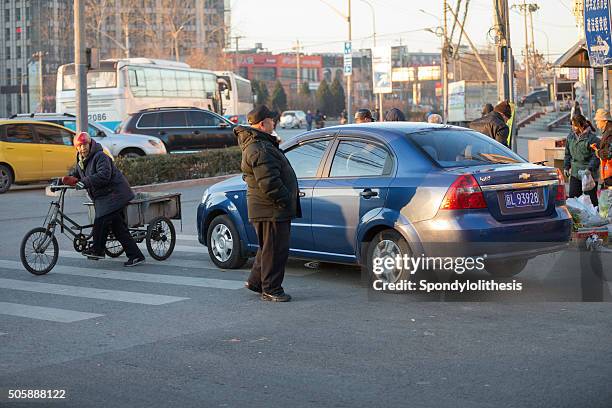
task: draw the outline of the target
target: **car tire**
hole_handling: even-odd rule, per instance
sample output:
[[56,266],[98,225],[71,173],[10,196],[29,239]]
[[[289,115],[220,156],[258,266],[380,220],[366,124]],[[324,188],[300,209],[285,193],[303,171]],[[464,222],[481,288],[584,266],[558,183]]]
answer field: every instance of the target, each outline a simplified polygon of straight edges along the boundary
[[119,153],[119,157],[124,158],[137,158],[145,156],[145,154],[142,150],[134,148],[127,148],[129,149],[125,149]]
[[208,252],[211,259],[216,266],[222,269],[236,269],[240,268],[248,261],[247,257],[242,256],[242,246],[240,237],[237,229],[230,217],[224,214],[214,218],[208,227],[206,240]]
[[380,274],[374,273],[374,258],[385,258],[390,255],[393,259],[397,256],[404,257],[403,255],[412,256],[412,251],[408,243],[399,232],[391,229],[387,229],[378,233],[369,243],[367,249],[367,256],[366,263],[369,277],[372,281],[377,280],[381,280],[384,282],[395,283],[404,280],[409,280],[415,275],[411,275],[410,270],[406,268],[387,270]]
[[0,194],[4,193],[9,190],[10,186],[14,183],[14,177],[11,168],[6,165],[0,164]]
[[528,259],[521,259],[517,260],[495,261],[486,261],[485,266],[486,271],[492,276],[498,278],[508,278],[516,275],[523,271],[527,264]]

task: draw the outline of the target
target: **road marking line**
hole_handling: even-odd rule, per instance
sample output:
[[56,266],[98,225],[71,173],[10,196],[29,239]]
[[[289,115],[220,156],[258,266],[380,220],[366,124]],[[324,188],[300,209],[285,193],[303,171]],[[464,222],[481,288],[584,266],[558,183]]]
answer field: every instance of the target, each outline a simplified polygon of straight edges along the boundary
[[14,303],[0,302],[0,314],[12,316],[23,317],[33,319],[50,321],[64,323],[70,323],[104,316],[105,315],[91,313],[81,312],[71,310],[27,305]]
[[[169,266],[196,269],[204,269],[214,271],[219,271],[219,269],[207,258],[199,260],[173,259],[169,259],[162,261],[157,261],[147,258],[150,262],[145,265],[160,266],[158,267]],[[60,251],[60,258],[86,259],[84,256],[73,251]],[[122,257],[114,258],[107,257],[100,262],[112,261],[117,263],[120,262],[123,263],[126,259],[123,255]]]
[[190,299],[188,298],[136,292],[102,289],[65,285],[40,283],[36,282],[10,279],[4,279],[0,278],[0,288],[42,293],[97,299],[139,304],[154,305],[161,305]]
[[[60,265],[56,265],[52,271],[55,274],[60,274],[78,276],[99,278],[142,282],[149,283],[158,283],[223,289],[238,289],[243,287],[243,282],[232,280],[183,276],[145,273],[88,268]],[[0,260],[0,266],[7,265],[13,265],[18,268],[20,263],[12,261],[6,261]]]
[[199,242],[198,236],[196,235],[176,235],[176,239],[179,240],[190,241],[194,241]]

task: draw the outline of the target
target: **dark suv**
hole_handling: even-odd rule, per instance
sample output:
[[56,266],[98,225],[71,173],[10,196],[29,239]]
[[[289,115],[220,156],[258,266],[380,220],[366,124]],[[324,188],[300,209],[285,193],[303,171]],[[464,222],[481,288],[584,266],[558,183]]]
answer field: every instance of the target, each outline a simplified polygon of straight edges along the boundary
[[549,105],[550,101],[548,90],[544,89],[545,90],[536,90],[528,94],[523,96],[519,101],[519,106],[523,106],[529,104],[542,106]]
[[216,113],[198,108],[170,107],[166,108],[157,108],[145,109],[129,115],[121,126],[120,133],[132,133],[156,136],[164,142],[167,152],[182,150],[193,150],[213,148],[220,148],[237,145],[237,141],[233,131],[235,125]]

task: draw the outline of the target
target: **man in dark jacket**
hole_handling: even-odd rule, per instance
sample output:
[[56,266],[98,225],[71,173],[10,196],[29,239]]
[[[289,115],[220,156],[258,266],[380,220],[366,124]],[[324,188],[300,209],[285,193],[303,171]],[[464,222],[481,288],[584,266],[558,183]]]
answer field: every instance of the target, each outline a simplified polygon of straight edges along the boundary
[[503,101],[495,106],[493,111],[476,120],[472,121],[469,125],[470,128],[486,135],[494,139],[508,147],[509,126],[505,123],[512,117],[512,110],[510,105],[507,101]]
[[272,134],[276,113],[271,111],[265,106],[259,106],[247,114],[251,127],[237,126],[234,131],[242,151],[241,169],[247,186],[247,196],[248,218],[256,230],[259,246],[250,275],[245,285],[248,289],[262,294],[262,299],[269,301],[286,302],[291,300],[291,296],[285,293],[282,284],[289,252],[291,219],[302,217],[298,193],[298,182],[293,168],[279,147],[277,139]]
[[134,195],[125,177],[115,166],[111,158],[105,154],[101,145],[92,140],[86,132],[82,132],[74,138],[74,145],[78,152],[76,165],[70,175],[63,178],[63,184],[75,186],[79,189],[86,189],[94,203],[95,211],[95,218],[92,230],[92,246],[84,250],[82,254],[91,259],[103,259],[109,228],[125,250],[128,260],[123,266],[130,267],[143,263],[145,259],[129,231],[123,213],[125,208]]

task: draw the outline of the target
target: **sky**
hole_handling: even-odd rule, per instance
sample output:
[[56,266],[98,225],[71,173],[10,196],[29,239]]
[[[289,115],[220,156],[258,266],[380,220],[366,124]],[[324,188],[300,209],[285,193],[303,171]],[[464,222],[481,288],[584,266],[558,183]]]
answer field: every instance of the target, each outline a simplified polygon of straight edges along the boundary
[[[256,43],[263,43],[263,47],[274,53],[289,52],[299,39],[303,53],[328,52],[343,52],[343,43],[348,37],[348,24],[331,6],[346,15],[348,8],[348,0],[231,0],[232,36],[244,36],[239,41],[240,49],[252,47]],[[372,47],[373,17],[368,1],[374,9],[378,46],[407,45],[409,52],[439,52],[441,39],[423,29],[441,26],[443,0],[356,0],[352,0],[352,27],[353,49]],[[572,10],[573,0],[528,0],[541,6],[533,16],[536,48],[553,61],[574,44],[579,39],[579,33]],[[491,45],[493,40],[488,39],[487,33],[492,26],[493,0],[470,0],[465,30],[477,47]],[[510,13],[512,45],[516,59],[520,59],[525,43],[523,17],[515,7]],[[523,0],[510,0],[509,5],[518,4]],[[448,0],[453,9],[458,0]],[[449,12],[449,27],[453,20]],[[233,39],[231,47],[236,47]]]

